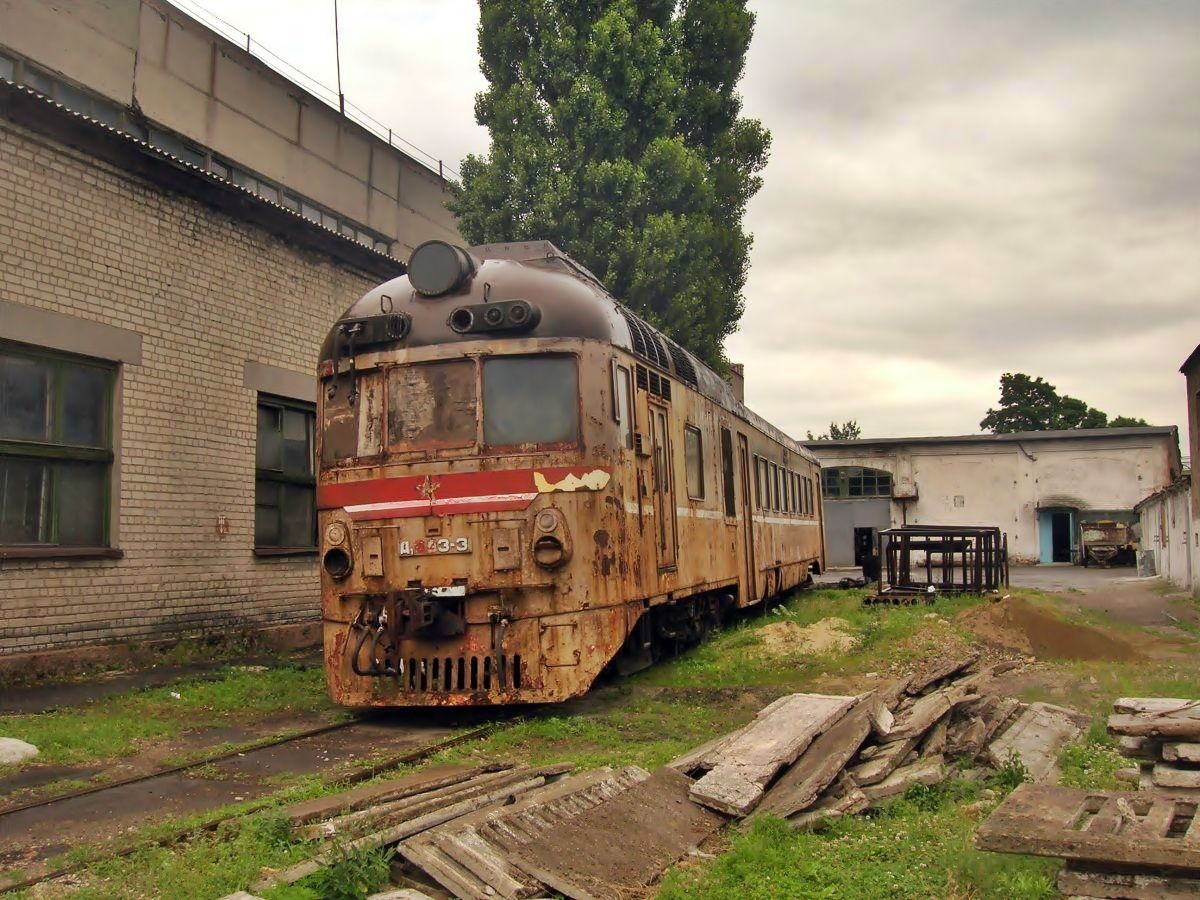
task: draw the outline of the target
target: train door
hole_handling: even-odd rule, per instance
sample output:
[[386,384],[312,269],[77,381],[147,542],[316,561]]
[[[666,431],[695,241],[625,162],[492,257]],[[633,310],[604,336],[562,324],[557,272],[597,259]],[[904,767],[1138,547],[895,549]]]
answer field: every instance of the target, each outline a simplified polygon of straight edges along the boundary
[[659,554],[659,568],[673,568],[676,564],[676,510],[671,459],[667,409],[653,403],[648,405],[651,432],[655,498],[654,498]]
[[744,580],[746,587],[746,596],[742,598],[744,603],[749,603],[757,599],[757,590],[754,548],[754,536],[752,515],[753,511],[753,497],[751,473],[751,460],[746,436],[739,432],[738,437],[739,463],[742,501],[741,508],[741,526],[744,549],[743,556],[745,569]]

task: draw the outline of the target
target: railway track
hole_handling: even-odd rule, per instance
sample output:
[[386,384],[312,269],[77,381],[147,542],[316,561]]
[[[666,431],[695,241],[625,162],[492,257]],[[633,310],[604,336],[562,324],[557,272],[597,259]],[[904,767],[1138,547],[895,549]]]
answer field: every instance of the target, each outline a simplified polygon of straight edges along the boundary
[[[356,736],[365,742],[377,737],[380,726],[364,719],[353,719],[266,739],[248,746],[209,755],[185,764],[113,782],[0,809],[0,861],[5,847],[30,847],[46,850],[46,836],[52,832],[56,841],[73,839],[58,832],[54,823],[94,822],[109,807],[124,811],[130,802],[167,798],[179,790],[180,780],[201,767],[226,764],[242,772],[270,773],[297,751],[297,747],[335,733],[344,746],[357,746]],[[265,781],[245,792],[257,794],[232,811],[226,811],[157,838],[134,842],[108,852],[100,850],[94,858],[30,875],[19,882],[0,883],[0,895],[76,872],[103,859],[118,858],[152,846],[177,844],[194,834],[212,830],[226,821],[253,813],[271,805],[276,791]],[[444,749],[488,735],[507,722],[492,722],[454,736],[448,726],[429,733],[429,740],[409,744],[353,770],[327,773],[323,778],[328,785],[349,785],[364,781],[392,768],[420,761]],[[199,794],[213,795],[210,782],[192,778]],[[215,799],[208,808],[217,808],[242,799]],[[328,759],[311,747],[307,751],[318,759]],[[203,813],[203,807],[183,810],[185,814]],[[234,782],[226,791],[237,790],[240,783]],[[107,832],[120,831],[119,826],[112,826]],[[177,815],[165,804],[161,808]],[[54,854],[45,852],[42,860]],[[50,847],[60,853],[61,846]]]

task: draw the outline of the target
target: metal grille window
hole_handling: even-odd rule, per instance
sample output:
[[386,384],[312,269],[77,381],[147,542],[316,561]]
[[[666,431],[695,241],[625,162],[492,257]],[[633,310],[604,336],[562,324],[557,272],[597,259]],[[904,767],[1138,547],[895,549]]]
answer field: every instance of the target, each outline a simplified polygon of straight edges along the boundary
[[686,424],[684,433],[685,463],[688,496],[693,499],[703,499],[705,495],[702,441],[701,431],[693,426]]
[[883,497],[890,497],[892,492],[892,477],[890,472],[860,467],[833,467],[822,470],[824,496],[828,499],[849,499]]
[[109,503],[112,462],[112,410],[116,367],[99,361],[0,344],[0,546],[101,548],[109,546]]
[[282,550],[301,551],[314,550],[316,545],[315,487],[313,441],[315,413],[313,405],[262,395],[258,402],[256,469],[255,550]]

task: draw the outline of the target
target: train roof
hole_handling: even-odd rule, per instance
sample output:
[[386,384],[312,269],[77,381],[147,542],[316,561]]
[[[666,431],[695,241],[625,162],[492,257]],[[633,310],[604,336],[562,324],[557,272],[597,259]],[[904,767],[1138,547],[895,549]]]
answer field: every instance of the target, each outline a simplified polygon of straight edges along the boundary
[[815,455],[744,405],[725,380],[689,352],[617,301],[593,273],[547,240],[479,245],[468,248],[475,272],[463,286],[435,296],[425,296],[414,288],[407,273],[370,290],[340,317],[322,347],[321,360],[332,359],[339,330],[349,323],[402,314],[409,317],[402,336],[389,341],[396,346],[415,347],[505,339],[505,333],[460,333],[450,326],[451,313],[461,306],[508,300],[524,300],[534,305],[539,313],[533,325],[520,333],[519,337],[592,339],[619,346],[661,372],[665,372],[778,441],[790,451],[816,462]]

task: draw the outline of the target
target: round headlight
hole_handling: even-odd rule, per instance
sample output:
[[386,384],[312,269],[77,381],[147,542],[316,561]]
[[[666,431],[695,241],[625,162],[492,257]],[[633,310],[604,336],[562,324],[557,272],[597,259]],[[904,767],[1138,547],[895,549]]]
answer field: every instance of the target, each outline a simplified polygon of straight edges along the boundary
[[419,245],[411,254],[408,265],[408,275],[410,283],[416,291],[425,296],[437,296],[451,291],[463,285],[475,272],[475,262],[463,249],[439,240],[432,240]]

